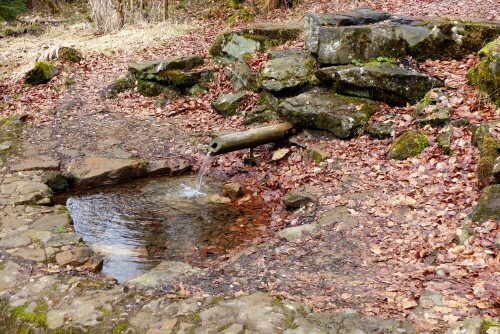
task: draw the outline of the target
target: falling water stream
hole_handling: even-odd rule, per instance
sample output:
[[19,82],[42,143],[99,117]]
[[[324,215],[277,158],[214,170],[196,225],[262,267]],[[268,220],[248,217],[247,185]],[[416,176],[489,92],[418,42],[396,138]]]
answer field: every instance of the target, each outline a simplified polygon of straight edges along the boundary
[[260,199],[253,199],[239,205],[235,203],[225,204],[214,204],[209,201],[210,195],[222,193],[222,182],[205,176],[202,183],[203,172],[196,176],[171,178],[167,177],[139,180],[125,184],[78,192],[59,198],[60,203],[65,203],[72,216],[75,229],[94,250],[105,257],[103,273],[113,277],[121,282],[146,272],[164,260],[186,261],[196,265],[222,254],[235,247],[260,235],[263,226],[267,225],[269,215]]

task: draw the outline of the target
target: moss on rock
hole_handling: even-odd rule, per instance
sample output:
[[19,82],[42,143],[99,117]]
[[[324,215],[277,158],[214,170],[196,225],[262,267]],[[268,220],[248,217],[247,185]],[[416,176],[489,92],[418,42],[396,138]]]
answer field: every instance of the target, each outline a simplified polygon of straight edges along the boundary
[[429,144],[427,137],[424,133],[414,130],[403,133],[397,138],[393,143],[390,148],[387,155],[387,159],[405,160],[409,157],[416,156],[422,152]]
[[59,49],[59,58],[60,60],[69,61],[75,63],[79,63],[82,59],[83,61],[83,56],[80,51],[70,47],[63,47]]
[[500,40],[497,40],[486,45],[479,53],[481,56],[481,61],[468,71],[468,76],[470,84],[478,87],[481,91],[486,92],[497,106],[500,106]]
[[25,83],[32,85],[44,84],[48,82],[55,76],[59,73],[59,69],[51,63],[44,61],[40,61],[35,63],[34,68],[27,73],[25,79]]

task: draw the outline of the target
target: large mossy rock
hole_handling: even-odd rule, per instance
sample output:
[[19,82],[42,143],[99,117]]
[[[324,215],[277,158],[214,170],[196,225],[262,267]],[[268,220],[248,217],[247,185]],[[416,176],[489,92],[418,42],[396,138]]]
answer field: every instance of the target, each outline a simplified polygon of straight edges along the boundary
[[59,73],[59,69],[51,63],[44,61],[39,61],[35,63],[34,68],[27,73],[25,79],[25,83],[31,85],[35,85],[44,84],[48,82]]
[[468,77],[471,84],[477,86],[483,91],[489,94],[490,97],[496,105],[500,107],[500,39],[486,45],[486,46],[479,51],[480,62],[468,71]]
[[209,51],[211,56],[217,58],[231,60],[237,59],[246,54],[251,54],[257,52],[264,52],[276,46],[291,40],[295,40],[303,30],[302,23],[298,22],[274,23],[261,23],[240,29],[227,31],[222,33],[217,36]]
[[409,16],[405,17],[396,17],[391,20],[390,24],[402,27],[404,39],[407,45],[408,54],[419,60],[434,59],[443,59],[447,58],[460,59],[473,52],[479,51],[484,44],[497,38],[500,34],[500,22],[471,18],[447,17],[422,17]]
[[372,101],[362,98],[339,95],[323,90],[316,90],[303,93],[295,97],[287,98],[280,104],[278,112],[282,118],[292,123],[295,127],[304,128],[310,128],[330,131],[336,136],[344,139],[351,138],[358,134],[358,130],[365,126],[371,115],[376,112],[377,108],[376,104]]
[[171,57],[163,59],[150,61],[143,63],[133,65],[129,68],[129,72],[133,74],[137,79],[141,79],[143,74],[158,74],[164,71],[175,70],[179,70],[183,71],[190,70],[194,69],[204,64],[203,57],[196,55],[190,56],[183,56]]
[[499,144],[491,134],[487,133],[484,137],[479,145],[480,156],[477,167],[476,172],[478,181],[478,185],[480,189],[486,187],[493,181],[494,177],[494,169],[497,162],[497,159],[500,155],[500,149]]
[[500,219],[500,184],[496,184],[488,187],[484,189],[476,206],[474,210],[470,213],[468,217],[473,221],[478,222],[483,222],[489,219]]
[[318,62],[323,65],[335,65],[350,64],[354,61],[367,61],[379,57],[396,58],[396,59],[404,57],[406,53],[402,30],[400,27],[387,25],[366,25],[362,26],[349,26],[345,27],[325,26],[320,27],[319,32],[319,42],[317,54]]
[[193,87],[203,90],[205,85],[214,79],[215,73],[213,70],[195,70],[205,63],[201,56],[193,55],[191,56],[180,56],[151,61],[134,65],[129,68],[129,72],[137,82],[137,90],[141,95],[148,96],[155,96],[163,94],[170,98],[180,95],[192,95]]
[[422,152],[429,144],[427,137],[424,133],[414,130],[404,133],[395,139],[389,150],[387,155],[387,159],[404,160],[409,157],[416,156]]
[[324,68],[316,72],[316,77],[326,86],[334,89],[341,94],[358,96],[386,102],[392,105],[406,105],[407,103],[414,104],[421,100],[431,88],[443,86],[441,82],[435,78],[402,68],[396,64],[388,63],[376,63],[363,66],[337,66]]
[[316,61],[311,55],[304,53],[290,52],[288,55],[285,51],[281,57],[276,57],[268,61],[262,71],[261,80],[261,84],[262,88],[274,94],[282,95],[298,93],[310,84],[312,78],[312,74],[315,68]]
[[361,7],[345,12],[328,13],[322,14],[305,13],[304,21],[305,39],[306,48],[313,53],[318,53],[320,31],[322,27],[349,26],[363,25],[370,24],[386,20],[390,18],[392,14],[385,12],[378,12],[366,7]]

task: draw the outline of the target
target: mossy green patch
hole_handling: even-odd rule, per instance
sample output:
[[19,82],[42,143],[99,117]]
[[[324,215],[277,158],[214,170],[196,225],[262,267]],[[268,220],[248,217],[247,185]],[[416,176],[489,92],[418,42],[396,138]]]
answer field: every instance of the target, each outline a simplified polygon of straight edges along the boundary
[[59,59],[72,62],[75,63],[79,63],[83,58],[82,54],[77,50],[73,48],[69,47],[63,47],[59,49]]
[[112,328],[111,333],[112,334],[118,334],[126,332],[131,326],[132,325],[128,322],[120,322]]
[[30,85],[34,85],[43,84],[48,82],[60,71],[54,65],[48,62],[44,61],[39,61],[35,63],[35,64],[33,69],[28,72],[25,78],[25,83]]
[[500,40],[487,44],[481,51],[481,61],[468,71],[468,75],[469,83],[477,87],[482,91],[488,94],[494,103],[498,106],[500,106],[500,75],[499,71],[500,65]]
[[387,159],[405,160],[409,157],[416,156],[422,152],[429,144],[427,137],[424,133],[414,130],[403,133],[397,138],[393,143],[390,148],[387,155]]
[[484,319],[481,325],[481,334],[486,334],[487,331],[492,327],[500,327],[500,322],[492,319]]

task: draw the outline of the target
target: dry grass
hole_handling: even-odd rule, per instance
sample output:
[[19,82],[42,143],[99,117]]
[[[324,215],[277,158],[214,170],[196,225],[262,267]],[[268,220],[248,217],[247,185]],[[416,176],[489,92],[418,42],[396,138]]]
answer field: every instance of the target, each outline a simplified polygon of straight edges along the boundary
[[121,30],[110,34],[95,36],[93,27],[88,23],[77,23],[72,25],[52,27],[42,35],[37,37],[29,35],[18,37],[4,37],[0,46],[0,81],[9,78],[14,79],[24,74],[42,54],[51,49],[67,46],[73,47],[81,51],[84,55],[95,52],[108,53],[114,51],[131,50],[176,36],[182,35],[193,27],[187,24],[178,24],[167,21],[159,23],[144,23],[126,26]]

